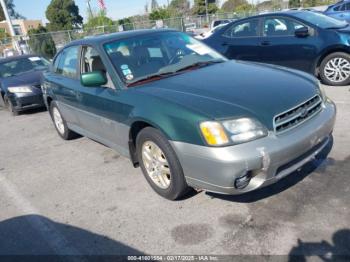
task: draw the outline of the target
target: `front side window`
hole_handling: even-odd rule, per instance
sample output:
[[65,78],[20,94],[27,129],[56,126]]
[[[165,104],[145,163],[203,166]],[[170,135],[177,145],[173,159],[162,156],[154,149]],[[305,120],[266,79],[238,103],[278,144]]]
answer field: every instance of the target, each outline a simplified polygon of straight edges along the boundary
[[78,57],[79,47],[77,46],[72,46],[74,47],[69,47],[62,51],[59,58],[55,60],[59,60],[58,65],[56,71],[56,73],[60,74],[66,77],[72,78],[76,78],[77,77],[77,73]]
[[186,34],[178,32],[163,32],[114,41],[104,45],[106,51],[117,72],[126,84],[134,83],[142,79],[157,75],[160,77],[167,76],[178,73],[183,70],[195,65],[200,66],[211,63],[226,61],[226,58],[209,48],[202,43],[192,38]]
[[31,71],[43,70],[49,67],[50,62],[43,58],[34,56],[32,57],[21,58],[6,62],[2,63],[0,61],[0,78],[5,78],[13,76],[17,76]]
[[100,72],[106,77],[107,81],[106,87],[109,87],[114,89],[111,79],[101,58],[98,52],[93,47],[87,46],[83,48],[81,71],[83,73],[96,72],[96,71]]
[[257,19],[252,19],[254,20],[244,21],[240,23],[237,23],[231,26],[231,27],[222,35],[229,38],[242,37],[251,37],[258,36],[258,28],[259,20]]
[[305,27],[303,25],[297,22],[290,19],[284,18],[266,18],[264,22],[264,35],[267,36],[289,36],[294,35],[296,29],[303,27]]

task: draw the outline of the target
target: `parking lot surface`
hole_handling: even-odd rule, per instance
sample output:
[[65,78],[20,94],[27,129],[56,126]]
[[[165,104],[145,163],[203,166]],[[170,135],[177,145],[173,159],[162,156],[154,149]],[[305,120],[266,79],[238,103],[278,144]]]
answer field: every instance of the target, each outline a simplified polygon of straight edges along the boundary
[[272,186],[242,196],[225,196],[202,192],[194,193],[180,201],[172,202],[159,197],[147,183],[139,169],[134,169],[130,161],[108,148],[86,138],[81,138],[71,141],[64,141],[58,137],[47,111],[28,112],[17,117],[10,116],[9,112],[0,107],[0,254],[74,254],[78,255],[145,254],[252,254],[279,255],[300,254],[327,256],[337,254],[350,255],[350,98],[349,87],[326,87],[327,94],[336,102],[338,110],[333,149],[325,161],[315,161]]

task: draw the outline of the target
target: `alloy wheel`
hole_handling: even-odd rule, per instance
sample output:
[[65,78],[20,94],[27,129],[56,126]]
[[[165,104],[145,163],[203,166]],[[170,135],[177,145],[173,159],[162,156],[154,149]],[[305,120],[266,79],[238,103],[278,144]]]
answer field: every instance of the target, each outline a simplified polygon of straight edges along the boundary
[[54,107],[53,110],[53,119],[56,127],[59,132],[59,133],[63,135],[65,131],[65,129],[62,117],[60,113],[56,107]]
[[143,142],[142,151],[142,159],[143,163],[148,175],[154,183],[157,186],[162,189],[166,189],[170,186],[171,178],[171,174],[168,162],[162,150],[154,142],[150,141]]
[[328,61],[324,68],[324,74],[325,76],[329,81],[337,83],[342,82],[348,79],[350,75],[350,63],[347,59],[340,57],[336,57]]

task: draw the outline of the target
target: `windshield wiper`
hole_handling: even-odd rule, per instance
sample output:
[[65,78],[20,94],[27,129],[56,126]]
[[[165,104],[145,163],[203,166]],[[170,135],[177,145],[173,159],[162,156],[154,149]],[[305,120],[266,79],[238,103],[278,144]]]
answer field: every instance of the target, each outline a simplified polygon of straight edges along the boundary
[[210,61],[205,61],[197,62],[192,64],[179,69],[173,72],[175,73],[188,70],[194,68],[202,67],[210,65],[224,62],[224,60],[214,60]]
[[340,26],[328,27],[325,29],[341,29],[345,28],[349,26],[349,24],[347,24]]
[[213,64],[220,63],[224,62],[224,60],[214,60],[210,61],[207,61],[197,62],[193,64],[189,65],[174,71],[170,71],[151,75],[141,78],[129,83],[127,83],[127,87],[131,87],[144,82],[148,82],[149,81],[162,79],[168,77],[179,74],[180,72],[192,69],[192,68],[196,68],[206,66]]
[[170,76],[176,74],[176,72],[164,72],[166,73],[162,73],[150,75],[136,80],[132,82],[128,83],[127,82],[127,87],[131,87],[141,83],[144,82],[146,82],[154,80],[162,79]]

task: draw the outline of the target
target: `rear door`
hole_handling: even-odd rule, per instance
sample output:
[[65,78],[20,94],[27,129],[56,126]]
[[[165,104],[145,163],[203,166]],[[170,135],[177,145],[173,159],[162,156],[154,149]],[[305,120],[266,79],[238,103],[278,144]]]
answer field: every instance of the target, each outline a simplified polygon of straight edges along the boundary
[[260,59],[261,45],[260,47],[261,39],[261,34],[259,28],[260,19],[256,18],[239,21],[234,23],[225,30],[220,38],[220,45],[217,49],[229,59],[235,59],[253,61],[259,61]]
[[[262,47],[261,61],[265,63],[269,63],[293,68],[312,73],[314,61],[317,55],[318,47],[320,40],[317,36],[317,32],[312,28],[305,25],[298,21],[288,17],[280,16],[268,16],[263,19],[262,26],[263,37],[260,44]],[[303,37],[299,37],[295,36],[295,30],[302,27],[308,27],[309,31],[309,36]]]
[[55,99],[62,114],[67,122],[71,124],[77,125],[79,124],[77,112],[76,110],[78,106],[78,99],[76,91],[77,84],[79,83],[78,74],[78,62],[79,58],[80,46],[70,46],[61,51],[56,57],[54,62],[53,67],[50,73],[46,75],[46,80],[49,84]]

